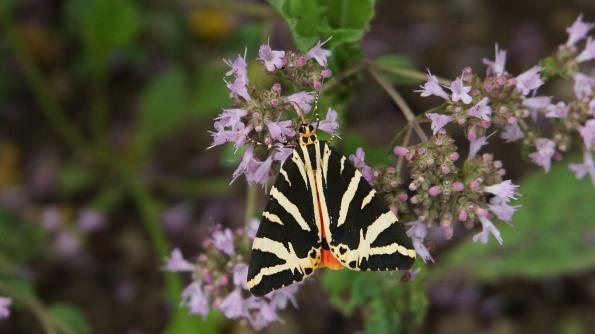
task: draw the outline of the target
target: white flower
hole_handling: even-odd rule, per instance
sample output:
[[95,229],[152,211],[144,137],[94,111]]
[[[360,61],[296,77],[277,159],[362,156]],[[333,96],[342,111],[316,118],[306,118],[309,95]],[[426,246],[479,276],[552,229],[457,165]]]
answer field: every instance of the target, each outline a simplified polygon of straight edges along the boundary
[[195,266],[191,263],[185,260],[181,252],[177,247],[171,253],[170,257],[166,259],[166,264],[164,269],[168,271],[175,272],[192,272],[195,270]]
[[468,110],[469,115],[486,121],[490,121],[490,118],[492,110],[490,106],[487,105],[489,100],[488,97],[484,97],[481,101],[471,108]]
[[452,92],[452,101],[455,102],[461,100],[464,104],[468,104],[472,102],[472,97],[468,94],[471,90],[471,86],[464,86],[463,82],[461,77],[458,77],[457,79],[452,82],[451,83],[450,88]]
[[540,76],[541,68],[540,66],[535,66],[530,69],[516,77],[516,89],[524,95],[528,95],[532,91],[540,87],[540,86],[544,84]]
[[469,154],[467,159],[470,160],[474,158],[481,148],[483,146],[487,144],[488,144],[487,138],[486,136],[482,136],[474,140],[473,139],[470,143]]
[[321,66],[326,67],[327,65],[327,58],[331,55],[331,51],[322,48],[322,46],[328,42],[331,38],[329,38],[323,42],[318,41],[316,45],[309,50],[306,55],[308,59],[314,58],[318,63]]
[[495,237],[499,244],[501,245],[503,244],[503,240],[499,231],[491,221],[485,217],[479,216],[479,219],[482,225],[482,231],[472,237],[473,241],[475,242],[479,241],[484,244],[487,244],[490,233]]
[[589,174],[591,178],[593,184],[595,187],[595,163],[593,157],[591,153],[585,150],[583,157],[583,164],[569,164],[569,169],[574,172],[577,179],[582,179],[585,175]]
[[576,58],[577,62],[585,62],[590,60],[595,59],[595,39],[589,37],[586,43],[585,48]]
[[445,125],[451,121],[452,121],[452,117],[451,116],[434,113],[427,113],[426,115],[431,121],[431,129],[433,130],[433,134],[436,135],[440,129],[442,129]]
[[515,194],[516,196],[516,189],[520,186],[513,184],[511,180],[505,180],[503,182],[489,186],[484,187],[484,191],[492,194],[500,198],[507,203],[511,199],[516,199]]
[[414,92],[419,92],[422,97],[427,97],[433,95],[441,97],[448,100],[448,95],[440,85],[437,77],[431,74],[429,70],[427,75],[428,79],[421,87],[420,85],[421,90],[417,90]]
[[582,13],[571,26],[566,29],[569,36],[568,41],[567,39],[566,45],[573,46],[579,41],[585,37],[589,31],[594,25],[593,24],[582,21]]
[[513,123],[515,124],[510,124],[505,126],[500,136],[503,139],[508,143],[516,141],[522,139],[524,136],[524,134],[520,127],[517,123]]
[[493,61],[484,58],[483,63],[488,66],[488,74],[501,74],[505,73],[506,54],[506,50],[499,50],[497,43],[495,46],[495,60]]

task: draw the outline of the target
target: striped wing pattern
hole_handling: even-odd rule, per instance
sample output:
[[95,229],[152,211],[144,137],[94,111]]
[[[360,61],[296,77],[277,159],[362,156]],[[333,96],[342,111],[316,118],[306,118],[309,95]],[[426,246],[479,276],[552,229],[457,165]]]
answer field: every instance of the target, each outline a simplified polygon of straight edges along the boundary
[[327,143],[321,142],[321,147],[323,159],[323,173],[322,186],[320,191],[324,193],[326,208],[329,218],[326,225],[327,237],[332,254],[347,268],[359,271],[373,271],[409,269],[415,261],[416,253],[402,226],[395,215],[387,206],[382,199],[346,157],[335,151]]
[[269,201],[263,213],[259,227],[252,248],[247,281],[248,287],[255,296],[262,296],[272,291],[302,280],[313,273],[320,260],[320,231],[316,222],[312,192],[315,190],[309,177],[309,169],[300,150],[296,149],[292,154],[283,164],[278,177],[269,193]]
[[[313,144],[298,146],[283,164],[278,177],[269,193],[269,201],[263,213],[260,225],[253,244],[248,273],[248,287],[254,295],[260,296],[303,279],[313,273],[320,263],[322,249],[329,249],[333,256],[344,266],[353,270],[393,270],[410,268],[415,259],[415,251],[396,217],[347,158],[334,150],[325,142],[317,142]],[[320,226],[324,226],[325,238],[323,238]]]

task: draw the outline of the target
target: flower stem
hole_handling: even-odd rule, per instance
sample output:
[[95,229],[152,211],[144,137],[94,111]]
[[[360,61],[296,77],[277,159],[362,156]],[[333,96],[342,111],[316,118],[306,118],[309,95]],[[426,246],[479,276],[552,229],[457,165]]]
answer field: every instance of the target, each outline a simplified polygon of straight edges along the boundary
[[255,185],[248,185],[246,196],[245,220],[245,225],[246,223],[247,225],[254,216],[256,204],[257,194],[258,196],[257,186]]
[[[419,81],[420,82],[427,80],[427,75],[426,73],[415,70],[403,68],[393,67],[378,64],[374,64],[375,67],[381,71],[391,73],[404,77]],[[450,85],[450,80],[438,77],[438,80],[441,85]]]
[[409,123],[413,128],[416,132],[420,139],[425,142],[428,138],[417,122],[416,117],[411,109],[405,101],[401,95],[390,83],[382,74],[381,75],[372,63],[366,68],[371,75],[379,84],[386,92],[400,109],[403,114]]
[[51,334],[65,333],[66,334],[76,334],[76,332],[66,324],[52,316],[45,306],[38,300],[33,297],[26,295],[6,284],[0,281],[0,292],[5,295],[19,302],[31,310],[40,323],[46,333]]
[[72,121],[68,117],[52,93],[51,87],[43,77],[40,71],[35,64],[31,55],[15,30],[14,25],[6,6],[0,5],[0,26],[4,32],[9,45],[12,47],[16,57],[20,64],[25,78],[29,85],[35,98],[40,105],[42,111],[52,126],[58,133],[63,141],[80,152],[84,152],[87,146],[84,137]]

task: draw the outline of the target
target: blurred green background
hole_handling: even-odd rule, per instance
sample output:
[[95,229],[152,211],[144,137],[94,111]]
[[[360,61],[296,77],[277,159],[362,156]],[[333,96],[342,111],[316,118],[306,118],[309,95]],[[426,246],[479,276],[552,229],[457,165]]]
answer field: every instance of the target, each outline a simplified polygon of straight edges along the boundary
[[[208,150],[213,118],[231,103],[222,78],[226,68],[221,58],[231,58],[247,49],[248,59],[255,59],[259,45],[269,40],[274,49],[308,48],[318,39],[333,34],[331,70],[338,76],[366,57],[400,69],[430,69],[441,77],[454,78],[466,66],[483,73],[482,57],[493,57],[494,42],[509,51],[507,69],[517,74],[552,52],[566,40],[565,29],[581,12],[587,21],[595,21],[595,2],[588,0],[475,1],[469,0],[425,1],[285,0],[263,1],[133,0],[1,0],[0,5],[0,294],[16,296],[11,318],[0,321],[1,333],[44,333],[44,320],[59,333],[251,333],[248,327],[213,316],[207,323],[177,307],[183,279],[160,270],[171,245],[180,246],[186,254],[200,255],[201,243],[214,223],[237,228],[244,223],[246,185],[240,181],[228,186],[237,158],[230,147]],[[501,225],[505,247],[476,245],[463,235],[449,243],[436,245],[436,264],[423,268],[418,280],[403,287],[398,277],[338,272],[315,276],[312,284],[305,284],[298,295],[299,309],[289,309],[280,315],[286,321],[264,330],[269,333],[400,333],[590,333],[595,325],[595,191],[588,180],[576,181],[566,163],[581,160],[577,155],[557,163],[548,176],[528,164],[518,146],[492,142],[489,147],[503,162],[509,176],[521,185],[522,196],[514,227]],[[342,146],[347,154],[363,145],[371,163],[383,162],[387,144],[406,122],[372,79],[360,74],[349,79],[322,99],[341,113]],[[417,114],[436,106],[413,93],[420,79],[395,75],[391,79]],[[571,97],[572,86],[553,83],[544,90],[546,95]],[[252,81],[264,85],[272,80],[250,63]],[[264,204],[262,193],[256,207]]]

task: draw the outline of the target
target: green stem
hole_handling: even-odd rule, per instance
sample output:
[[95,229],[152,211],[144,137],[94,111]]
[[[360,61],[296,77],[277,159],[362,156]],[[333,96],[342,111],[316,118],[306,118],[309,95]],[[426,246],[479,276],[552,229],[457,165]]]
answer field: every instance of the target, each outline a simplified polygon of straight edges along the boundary
[[245,223],[248,224],[249,222],[254,216],[256,204],[257,194],[258,196],[258,190],[256,185],[248,185],[246,197],[245,219]]
[[[394,67],[387,66],[385,65],[375,64],[375,67],[382,71],[394,74],[422,82],[427,80],[427,74],[416,70]],[[450,85],[451,81],[446,79],[438,77],[438,80],[441,85]]]
[[40,323],[46,333],[51,334],[65,333],[66,334],[76,334],[76,332],[67,325],[58,319],[54,318],[44,305],[38,300],[33,297],[27,296],[19,291],[4,283],[0,282],[0,291],[2,294],[7,296],[22,304],[32,311]]
[[26,47],[16,32],[14,26],[13,22],[5,6],[0,5],[0,25],[21,66],[24,76],[30,87],[36,100],[40,105],[42,111],[52,126],[58,133],[64,142],[81,152],[86,152],[86,142],[83,136],[74,123],[69,119],[52,93],[51,87],[44,78],[42,74],[35,64],[33,59]]
[[[161,260],[167,256],[170,247],[166,237],[162,229],[159,218],[159,204],[149,191],[140,178],[129,170],[125,174],[127,182],[128,189],[136,205],[146,229],[148,232],[156,254],[157,259]],[[165,280],[166,295],[172,305],[177,305],[179,301],[182,288],[182,283],[179,277],[170,272],[163,272]]]
[[108,129],[108,104],[106,92],[106,84],[107,80],[105,76],[107,69],[101,69],[103,70],[96,71],[92,89],[93,89],[92,121],[93,131],[97,146],[105,145],[105,139]]
[[416,117],[411,109],[405,101],[401,95],[390,83],[382,74],[381,75],[372,63],[367,69],[370,74],[379,84],[386,92],[400,109],[403,114],[409,123],[413,128],[416,132],[420,139],[425,142],[428,138],[417,122]]

